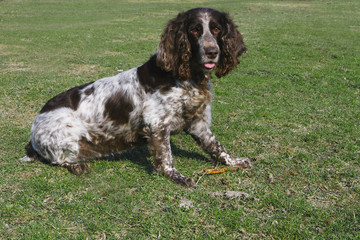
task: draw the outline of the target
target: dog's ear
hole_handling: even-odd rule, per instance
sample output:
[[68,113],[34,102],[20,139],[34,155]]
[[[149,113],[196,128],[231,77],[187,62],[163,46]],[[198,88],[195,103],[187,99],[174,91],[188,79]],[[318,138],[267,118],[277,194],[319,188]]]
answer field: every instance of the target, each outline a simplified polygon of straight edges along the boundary
[[227,13],[223,13],[222,21],[223,19],[222,25],[223,29],[222,34],[219,40],[219,44],[221,53],[219,62],[216,68],[216,76],[219,77],[225,76],[227,74],[239,64],[238,58],[242,53],[247,52],[246,46],[245,46],[242,35],[240,33],[237,29],[237,27],[230,18]]
[[177,17],[169,21],[167,25],[162,34],[160,42],[158,48],[157,59],[157,66],[161,67],[164,71],[173,72],[173,74],[183,80],[190,79],[191,76],[190,71],[191,47],[188,38],[185,23],[186,23],[185,19],[186,17],[184,13],[179,13]]

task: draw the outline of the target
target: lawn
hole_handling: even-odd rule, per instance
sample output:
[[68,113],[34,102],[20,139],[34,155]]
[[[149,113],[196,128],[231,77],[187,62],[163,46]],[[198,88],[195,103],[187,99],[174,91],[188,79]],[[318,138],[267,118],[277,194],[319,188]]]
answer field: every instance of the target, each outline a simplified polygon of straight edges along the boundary
[[[360,239],[360,1],[306,0],[160,1],[102,1],[2,0],[0,6],[0,239],[313,239]],[[198,6],[206,6],[229,12],[242,33],[249,52],[242,57],[239,67],[226,77],[213,80],[212,131],[232,155],[249,157],[256,165],[250,170],[232,171],[214,175],[204,175],[203,169],[213,168],[206,155],[189,136],[182,134],[172,137],[172,148],[177,168],[185,175],[193,177],[198,184],[197,189],[183,187],[162,176],[152,174],[152,159],[146,148],[134,149],[113,158],[90,162],[91,173],[80,176],[71,175],[65,168],[51,166],[40,162],[22,163],[17,160],[24,156],[33,119],[46,101],[53,96],[72,87],[126,70],[144,63],[156,49],[163,26],[179,12]]]

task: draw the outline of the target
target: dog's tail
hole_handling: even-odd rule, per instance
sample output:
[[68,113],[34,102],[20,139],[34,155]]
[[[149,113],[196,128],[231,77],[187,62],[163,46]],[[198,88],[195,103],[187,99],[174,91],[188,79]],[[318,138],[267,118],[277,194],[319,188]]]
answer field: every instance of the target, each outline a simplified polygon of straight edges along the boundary
[[19,160],[22,162],[32,162],[40,159],[41,156],[36,152],[31,143],[31,141],[26,145],[25,149],[26,151],[26,155],[22,158]]

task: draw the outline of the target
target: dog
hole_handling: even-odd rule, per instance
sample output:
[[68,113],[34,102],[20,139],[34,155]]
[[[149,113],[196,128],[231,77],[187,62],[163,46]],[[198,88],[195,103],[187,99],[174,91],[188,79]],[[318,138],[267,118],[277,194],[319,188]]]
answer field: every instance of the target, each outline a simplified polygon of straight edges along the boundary
[[136,146],[147,145],[150,153],[154,158],[154,170],[184,186],[196,186],[193,179],[182,175],[174,166],[170,144],[170,135],[185,131],[218,163],[245,168],[251,167],[253,163],[247,158],[237,158],[229,155],[210,130],[211,116],[211,100],[212,96],[210,82],[213,70],[218,78],[226,75],[239,64],[238,57],[247,50],[241,34],[227,13],[208,8],[196,8],[178,14],[175,18],[169,21],[162,34],[157,52],[144,64],[113,76],[75,87],[52,98],[43,107],[32,124],[30,141],[26,148],[26,155],[21,161],[45,160],[51,164],[63,166],[76,175],[91,171],[86,161],[113,153],[120,152]]

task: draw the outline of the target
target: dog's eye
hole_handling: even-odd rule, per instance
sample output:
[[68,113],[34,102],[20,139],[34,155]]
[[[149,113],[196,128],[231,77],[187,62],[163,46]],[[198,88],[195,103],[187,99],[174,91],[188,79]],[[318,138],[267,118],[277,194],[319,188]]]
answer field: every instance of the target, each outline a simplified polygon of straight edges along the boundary
[[219,34],[221,30],[219,29],[221,28],[215,27],[214,26],[213,32],[215,35]]
[[195,35],[199,34],[197,33],[199,32],[195,29],[190,30],[191,33]]
[[194,35],[198,35],[200,32],[200,28],[199,27],[195,27],[195,28],[190,29],[190,32]]

